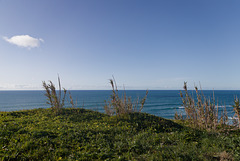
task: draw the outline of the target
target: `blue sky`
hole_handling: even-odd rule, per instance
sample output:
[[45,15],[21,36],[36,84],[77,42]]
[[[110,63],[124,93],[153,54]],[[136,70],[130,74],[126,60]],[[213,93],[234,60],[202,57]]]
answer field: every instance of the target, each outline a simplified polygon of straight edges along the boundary
[[45,80],[51,80],[56,83],[58,73],[62,79],[62,86],[68,89],[110,89],[109,80],[113,74],[119,86],[124,84],[127,89],[181,89],[185,80],[191,88],[200,81],[203,89],[240,89],[240,18],[240,1],[236,0],[164,0],[87,0],[41,0],[37,1],[27,0],[0,0],[0,76],[0,90],[21,90],[42,89],[41,82]]

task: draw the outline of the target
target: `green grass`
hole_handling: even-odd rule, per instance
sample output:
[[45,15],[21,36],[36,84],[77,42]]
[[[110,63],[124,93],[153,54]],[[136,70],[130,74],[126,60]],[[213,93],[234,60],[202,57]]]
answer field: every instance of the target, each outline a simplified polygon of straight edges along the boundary
[[131,113],[123,115],[119,117],[115,116],[109,116],[105,114],[84,109],[63,108],[61,114],[57,115],[53,113],[51,109],[40,109],[12,112],[0,112],[0,158],[3,160],[210,160],[231,159],[240,160],[240,135],[239,131],[225,132],[210,132],[197,130],[186,126],[186,123],[179,121],[174,121],[144,113]]

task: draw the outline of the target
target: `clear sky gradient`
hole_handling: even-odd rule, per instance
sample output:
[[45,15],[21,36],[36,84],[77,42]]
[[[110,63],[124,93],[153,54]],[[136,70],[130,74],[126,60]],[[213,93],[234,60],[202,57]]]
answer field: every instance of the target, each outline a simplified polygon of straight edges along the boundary
[[41,84],[42,80],[51,80],[56,83],[58,73],[65,88],[78,90],[85,89],[110,89],[109,80],[113,74],[119,86],[124,84],[127,89],[182,89],[183,84],[186,80],[191,88],[200,81],[203,89],[240,89],[240,0],[234,0],[129,0],[32,0],[0,0],[0,90],[20,90],[43,89]]

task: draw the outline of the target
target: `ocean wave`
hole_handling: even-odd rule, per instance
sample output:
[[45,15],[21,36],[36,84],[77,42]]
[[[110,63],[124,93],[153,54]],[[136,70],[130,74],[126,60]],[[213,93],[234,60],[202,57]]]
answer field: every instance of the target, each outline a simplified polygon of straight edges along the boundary
[[[218,106],[219,108],[232,107],[232,105],[225,105],[223,106]],[[182,106],[180,106],[176,108],[180,109],[184,109],[186,107]],[[217,108],[217,105],[216,106]]]
[[177,108],[179,109],[184,109],[185,107],[184,106],[180,106],[180,107]]
[[236,117],[228,117],[228,119],[233,120],[234,119],[238,120],[238,118]]
[[[223,108],[228,107],[232,107],[232,105],[218,105],[218,107]],[[217,106],[217,105],[216,104],[216,106]]]
[[152,107],[144,108],[145,111],[170,111],[180,109],[185,109],[182,107],[165,107],[167,106],[159,108],[154,107],[150,108]]
[[144,107],[167,107],[165,106],[170,107],[175,107],[180,105],[178,104],[167,104],[164,103],[160,104],[145,104]]

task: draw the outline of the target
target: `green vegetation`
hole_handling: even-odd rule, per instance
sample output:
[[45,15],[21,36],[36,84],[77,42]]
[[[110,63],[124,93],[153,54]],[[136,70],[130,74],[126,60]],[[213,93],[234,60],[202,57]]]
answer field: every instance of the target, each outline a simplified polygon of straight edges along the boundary
[[61,113],[57,115],[50,109],[40,109],[12,112],[0,112],[0,158],[3,160],[167,160],[171,159],[176,160],[217,160],[230,159],[240,160],[240,136],[239,131],[211,132],[203,130],[198,130],[185,126],[188,122],[178,121],[172,121],[148,114],[144,113],[134,113],[124,114],[120,116],[111,116],[101,113],[83,109],[69,108],[63,108]]
[[[77,108],[63,108],[67,91],[64,89],[62,97],[60,79],[58,78],[59,87],[58,94],[54,85],[50,80],[49,84],[43,81],[43,86],[46,91],[46,95],[51,108],[47,109],[39,109],[11,112],[0,112],[0,158],[3,160],[103,160],[240,160],[240,130],[233,126],[227,125],[227,116],[224,111],[219,120],[218,113],[218,106],[215,104],[214,95],[212,100],[206,98],[199,92],[196,86],[196,97],[189,95],[186,82],[184,84],[184,94],[180,93],[187,117],[185,119],[180,115],[176,114],[177,120],[170,120],[144,113],[140,113],[145,103],[148,91],[143,99],[132,102],[131,98],[126,96],[125,90],[122,97],[119,96],[117,86],[115,80],[111,79],[112,92],[111,99],[106,104],[104,108],[106,114],[84,109]],[[239,119],[239,99],[236,98],[234,102],[234,111]],[[73,100],[70,93],[70,103],[74,106]],[[239,122],[235,121],[238,126]]]

